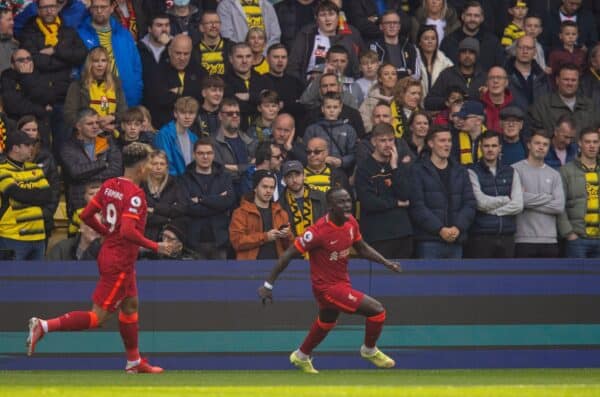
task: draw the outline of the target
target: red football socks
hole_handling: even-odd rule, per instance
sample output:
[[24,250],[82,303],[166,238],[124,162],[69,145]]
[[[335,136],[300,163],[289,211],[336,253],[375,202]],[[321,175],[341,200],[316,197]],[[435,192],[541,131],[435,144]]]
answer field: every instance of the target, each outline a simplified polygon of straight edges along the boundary
[[383,325],[386,317],[386,313],[384,309],[384,311],[376,315],[369,317],[367,317],[366,322],[365,332],[364,345],[368,348],[374,348],[379,337],[382,331]]
[[313,349],[320,344],[327,335],[331,329],[335,328],[336,322],[328,323],[322,322],[318,317],[314,323],[313,323],[309,332],[299,349],[303,354],[310,355]]
[[97,315],[93,312],[79,311],[73,311],[65,314],[59,317],[47,320],[48,332],[59,331],[75,331],[96,328],[98,325]]
[[119,330],[125,347],[127,359],[129,361],[135,361],[140,359],[138,344],[138,332],[139,328],[138,321],[138,313],[128,314],[119,311]]

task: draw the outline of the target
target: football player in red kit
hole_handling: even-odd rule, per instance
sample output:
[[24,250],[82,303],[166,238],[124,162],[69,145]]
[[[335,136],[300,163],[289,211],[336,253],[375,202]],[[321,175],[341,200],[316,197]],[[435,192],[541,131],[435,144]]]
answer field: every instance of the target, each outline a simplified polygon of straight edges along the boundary
[[81,220],[105,237],[98,256],[99,280],[92,296],[93,304],[91,311],[78,311],[70,312],[56,318],[45,320],[34,317],[29,320],[29,335],[27,339],[27,354],[32,355],[38,342],[47,332],[64,331],[74,331],[96,328],[106,321],[110,314],[119,309],[119,330],[124,343],[127,357],[126,371],[130,373],[158,373],[163,371],[161,367],[152,366],[140,356],[138,348],[138,297],[135,270],[135,263],[140,246],[162,254],[169,255],[181,248],[170,242],[157,243],[144,237],[147,209],[145,195],[139,184],[146,179],[151,148],[147,145],[140,143],[133,143],[123,149],[124,176],[110,179],[104,182],[100,189],[81,214]]
[[363,241],[358,224],[352,215],[352,200],[350,194],[342,188],[333,188],[327,192],[328,213],[305,231],[303,235],[296,238],[295,243],[280,258],[267,279],[258,291],[263,302],[272,301],[273,284],[279,275],[288,265],[291,259],[307,252],[309,253],[312,288],[319,307],[318,316],[301,346],[290,355],[290,362],[306,373],[319,373],[313,366],[310,356],[313,350],[327,335],[335,325],[340,312],[361,314],[366,317],[366,328],[364,342],[360,350],[361,356],[380,368],[392,368],[396,363],[376,347],[376,342],[382,330],[386,312],[381,303],[360,291],[354,290],[351,285],[347,267],[351,246],[363,257],[382,264],[394,272],[401,272],[400,265],[388,260]]

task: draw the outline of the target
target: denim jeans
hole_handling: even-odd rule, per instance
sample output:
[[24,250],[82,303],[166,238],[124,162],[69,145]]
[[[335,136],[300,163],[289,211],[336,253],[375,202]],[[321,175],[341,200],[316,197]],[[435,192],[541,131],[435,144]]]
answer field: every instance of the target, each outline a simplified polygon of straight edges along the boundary
[[600,258],[600,239],[588,239],[580,237],[574,240],[566,240],[566,257],[573,258]]
[[421,241],[416,243],[416,252],[417,258],[426,259],[458,259],[462,258],[462,246],[461,244],[432,241]]
[[15,254],[15,260],[43,260],[45,253],[45,240],[35,241],[22,241],[5,238],[0,237],[0,249],[9,250],[13,250]]

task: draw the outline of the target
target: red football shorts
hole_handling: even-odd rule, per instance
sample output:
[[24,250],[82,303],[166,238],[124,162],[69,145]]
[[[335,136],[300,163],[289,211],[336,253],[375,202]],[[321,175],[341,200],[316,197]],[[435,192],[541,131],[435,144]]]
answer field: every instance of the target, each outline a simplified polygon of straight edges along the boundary
[[109,312],[113,312],[117,310],[124,299],[128,297],[134,297],[138,295],[136,280],[136,276],[135,271],[128,273],[124,272],[118,273],[101,273],[100,279],[92,296],[92,299],[94,303]]
[[320,309],[335,309],[347,313],[353,313],[357,311],[364,297],[364,293],[360,291],[352,289],[351,285],[344,283],[338,283],[327,288],[318,290],[313,290],[316,299]]

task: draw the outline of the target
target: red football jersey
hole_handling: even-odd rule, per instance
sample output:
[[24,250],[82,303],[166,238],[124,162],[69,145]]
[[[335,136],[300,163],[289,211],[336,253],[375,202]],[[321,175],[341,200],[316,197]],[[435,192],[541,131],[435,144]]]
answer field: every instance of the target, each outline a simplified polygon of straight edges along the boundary
[[98,258],[98,263],[102,270],[111,271],[132,271],[139,252],[139,245],[123,238],[120,232],[123,217],[128,217],[136,220],[136,229],[143,235],[145,227],[147,212],[147,206],[144,191],[129,179],[118,177],[105,181],[96,195],[92,200],[90,204],[94,205],[100,209],[102,214],[102,223],[108,227],[108,233],[105,237]]
[[312,287],[318,290],[343,282],[350,283],[347,267],[350,249],[355,242],[362,240],[358,224],[355,218],[351,216],[342,226],[338,226],[329,220],[329,214],[320,219],[306,230],[303,235],[296,238],[295,243],[296,248],[302,253],[309,252],[309,258],[311,270]]

